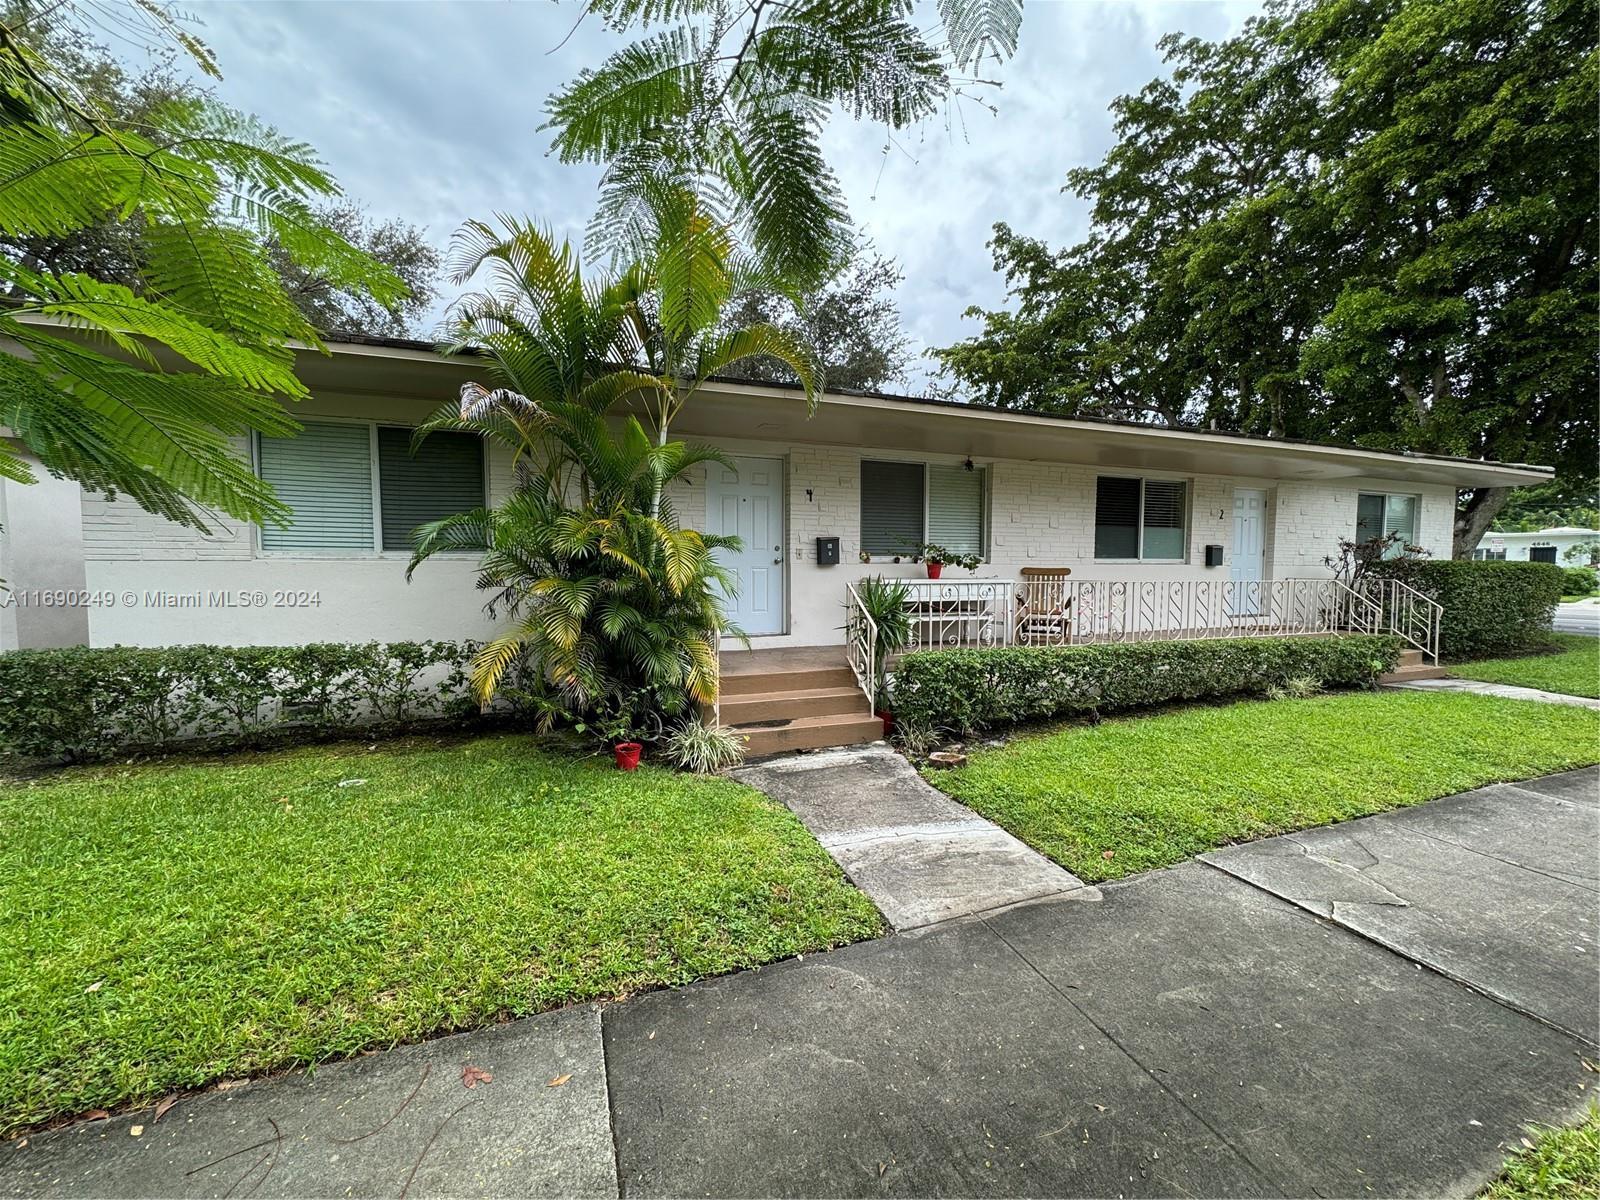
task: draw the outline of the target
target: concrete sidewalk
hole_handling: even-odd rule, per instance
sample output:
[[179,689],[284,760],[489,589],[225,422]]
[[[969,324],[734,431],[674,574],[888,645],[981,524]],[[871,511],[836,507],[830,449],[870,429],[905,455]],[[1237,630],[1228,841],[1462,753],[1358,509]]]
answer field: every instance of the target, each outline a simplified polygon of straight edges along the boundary
[[[0,1153],[0,1193],[19,1195],[617,1195],[1111,1195],[1472,1195],[1529,1121],[1558,1123],[1576,1116],[1600,1080],[1600,955],[1597,946],[1600,774],[1593,768],[1245,846],[1101,888],[1098,904],[1063,895],[613,1005],[573,1010],[181,1101],[156,1125],[147,1112],[43,1134]],[[470,1064],[495,1077],[468,1090],[461,1071]]]

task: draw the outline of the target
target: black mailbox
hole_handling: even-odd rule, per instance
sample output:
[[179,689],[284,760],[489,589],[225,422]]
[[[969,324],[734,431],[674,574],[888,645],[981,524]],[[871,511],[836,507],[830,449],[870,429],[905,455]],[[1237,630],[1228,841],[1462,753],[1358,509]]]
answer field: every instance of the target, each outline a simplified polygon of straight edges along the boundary
[[1223,546],[1213,544],[1205,546],[1205,566],[1210,567],[1223,566]]
[[828,537],[817,537],[816,542],[817,561],[819,565],[835,565],[839,564],[840,540],[835,536]]

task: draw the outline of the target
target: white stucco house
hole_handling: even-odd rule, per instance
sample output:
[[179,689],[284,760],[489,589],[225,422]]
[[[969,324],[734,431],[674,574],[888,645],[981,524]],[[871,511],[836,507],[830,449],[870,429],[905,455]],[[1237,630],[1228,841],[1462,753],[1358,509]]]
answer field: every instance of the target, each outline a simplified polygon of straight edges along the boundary
[[[1019,627],[1018,596],[997,600],[1028,574],[1071,579],[1073,587],[1127,588],[1127,609],[1182,602],[1195,610],[1162,618],[1170,627],[1261,617],[1291,598],[1266,592],[1329,577],[1324,561],[1342,538],[1394,529],[1438,556],[1449,556],[1456,488],[1479,484],[1521,485],[1549,479],[1547,468],[1069,419],[883,395],[827,394],[810,417],[797,390],[729,382],[710,386],[676,422],[674,436],[714,443],[732,456],[733,470],[713,466],[671,496],[684,523],[743,537],[735,617],[759,648],[843,645],[847,586],[871,573],[926,578],[907,550],[925,540],[982,557],[978,571],[945,570],[954,600],[924,603],[922,616],[960,615],[954,640],[1011,640]],[[480,373],[473,359],[441,359],[424,344],[370,340],[333,343],[330,354],[303,352],[298,371],[313,395],[294,409],[304,433],[239,446],[297,513],[290,529],[260,528],[222,516],[209,536],[178,527],[123,499],[108,501],[61,480],[0,485],[0,575],[11,588],[0,609],[0,649],[81,644],[266,643],[480,637],[492,631],[474,587],[474,557],[430,560],[408,584],[403,576],[410,531],[417,523],[503,495],[512,484],[508,462],[462,435],[432,439],[417,458],[409,453],[409,429]],[[1093,634],[1092,612],[1066,635]],[[982,586],[988,600],[963,599]]]
[[1528,532],[1507,532],[1489,531],[1472,554],[1475,560],[1532,561],[1552,563],[1563,566],[1589,566],[1592,557],[1587,551],[1569,559],[1568,551],[1577,546],[1600,548],[1600,530],[1563,526]]

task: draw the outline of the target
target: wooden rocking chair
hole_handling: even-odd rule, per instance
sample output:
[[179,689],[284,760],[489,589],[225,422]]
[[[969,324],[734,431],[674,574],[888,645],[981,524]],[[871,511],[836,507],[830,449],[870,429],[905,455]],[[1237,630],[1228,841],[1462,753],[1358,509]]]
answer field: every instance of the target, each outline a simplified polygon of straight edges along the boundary
[[1023,581],[1023,588],[1017,599],[1014,643],[1021,644],[1066,645],[1072,641],[1071,616],[1072,598],[1067,580],[1071,573],[1071,568],[1021,568],[1019,573]]

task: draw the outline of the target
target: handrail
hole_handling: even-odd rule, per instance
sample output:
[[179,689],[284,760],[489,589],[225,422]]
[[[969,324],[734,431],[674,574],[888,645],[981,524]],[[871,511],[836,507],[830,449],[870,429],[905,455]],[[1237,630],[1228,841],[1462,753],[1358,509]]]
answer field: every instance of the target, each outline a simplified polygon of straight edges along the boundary
[[846,657],[858,684],[872,705],[876,705],[876,653],[879,627],[866,608],[853,584],[846,584]]
[[[1339,580],[1333,580],[1336,594],[1345,604],[1346,613],[1342,622],[1354,630],[1377,634],[1383,627],[1383,607],[1363,593]],[[1357,618],[1356,605],[1362,606],[1365,611],[1366,620],[1364,624]]]
[[1408,641],[1437,665],[1440,660],[1443,606],[1433,598],[1397,579],[1367,577],[1362,584],[1370,591],[1375,585],[1378,595],[1377,602],[1387,621],[1387,630]]

